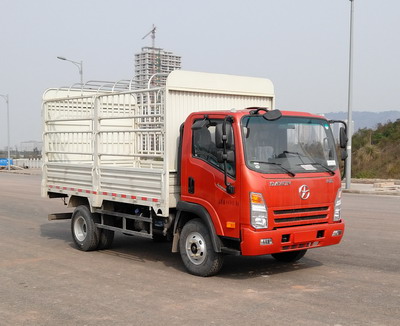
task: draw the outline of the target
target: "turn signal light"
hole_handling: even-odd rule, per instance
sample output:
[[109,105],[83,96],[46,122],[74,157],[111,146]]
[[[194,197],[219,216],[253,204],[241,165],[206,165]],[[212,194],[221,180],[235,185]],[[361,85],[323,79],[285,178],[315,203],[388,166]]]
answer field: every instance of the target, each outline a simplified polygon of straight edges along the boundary
[[236,227],[235,222],[226,222],[226,227],[229,228],[234,229]]
[[264,204],[264,201],[262,195],[259,193],[251,193],[251,203],[254,204]]

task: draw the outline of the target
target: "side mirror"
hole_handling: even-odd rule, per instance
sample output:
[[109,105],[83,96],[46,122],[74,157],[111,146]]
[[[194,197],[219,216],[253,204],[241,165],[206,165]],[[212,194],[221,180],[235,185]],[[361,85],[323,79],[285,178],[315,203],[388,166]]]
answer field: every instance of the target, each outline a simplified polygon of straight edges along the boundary
[[263,116],[263,118],[269,121],[274,121],[280,119],[282,116],[282,114],[280,110],[276,109],[275,110],[267,111]]
[[191,128],[193,130],[199,130],[206,127],[207,129],[208,125],[209,127],[210,121],[206,118],[202,120],[199,120],[195,121]]
[[339,134],[340,140],[340,147],[344,149],[347,147],[348,138],[346,132],[345,128],[343,127],[341,127],[340,130],[340,136]]
[[[339,120],[329,120],[329,124],[339,123],[343,125],[344,126],[340,128],[339,133],[339,145],[341,149],[341,160],[345,161],[348,158],[347,147],[348,138],[347,133],[347,125],[345,121]],[[343,168],[342,181],[346,173],[346,164],[344,164]]]
[[323,148],[325,152],[328,152],[330,148],[328,139],[326,138],[324,138],[323,141]]
[[341,158],[344,162],[348,157],[348,154],[346,149],[344,148],[342,148],[341,151]]
[[225,161],[228,163],[234,163],[235,161],[235,155],[233,150],[227,150],[225,155],[223,151],[224,150],[217,150],[217,154],[216,156],[218,163],[224,163]]
[[222,124],[221,123],[216,125],[215,136],[215,142],[216,146],[219,150],[217,152],[217,161],[224,164],[224,181],[226,188],[227,194],[234,194],[236,188],[228,182],[227,171],[227,163],[234,163],[234,152],[232,149],[234,145],[232,126],[233,118],[232,116],[226,116]]
[[215,136],[215,143],[217,148],[224,148],[224,140],[226,140],[226,149],[230,149],[233,148],[233,136],[232,127],[230,124],[226,124],[226,135],[223,134],[223,123],[222,125],[221,123],[216,125]]
[[250,128],[243,126],[242,128],[244,137],[247,139],[250,135]]

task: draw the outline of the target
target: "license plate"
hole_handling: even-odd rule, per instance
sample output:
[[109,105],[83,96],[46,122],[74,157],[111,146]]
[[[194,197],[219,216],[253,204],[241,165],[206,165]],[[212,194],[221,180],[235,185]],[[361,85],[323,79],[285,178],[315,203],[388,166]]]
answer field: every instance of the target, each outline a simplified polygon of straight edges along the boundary
[[294,242],[297,243],[307,242],[312,241],[316,239],[316,231],[307,231],[305,232],[295,233],[294,236]]

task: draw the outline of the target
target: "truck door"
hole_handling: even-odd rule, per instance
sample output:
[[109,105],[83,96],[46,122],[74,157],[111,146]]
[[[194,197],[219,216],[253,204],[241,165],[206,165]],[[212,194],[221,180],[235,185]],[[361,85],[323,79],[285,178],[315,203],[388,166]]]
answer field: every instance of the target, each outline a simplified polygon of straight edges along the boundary
[[[194,116],[191,122],[192,126],[197,123],[196,128],[187,128],[191,135],[191,146],[186,146],[186,150],[191,154],[186,156],[188,158],[186,168],[182,167],[182,194],[185,200],[197,203],[206,208],[213,220],[217,234],[235,238],[240,238],[240,206],[240,189],[238,180],[239,176],[236,167],[236,158],[234,163],[227,163],[228,182],[234,187],[234,194],[227,194],[224,178],[224,163],[218,162],[218,151],[222,150],[217,148],[215,140],[215,132],[217,124],[223,124],[223,118],[212,118],[212,116],[205,121],[204,115]],[[235,151],[235,146],[233,140],[233,151]]]

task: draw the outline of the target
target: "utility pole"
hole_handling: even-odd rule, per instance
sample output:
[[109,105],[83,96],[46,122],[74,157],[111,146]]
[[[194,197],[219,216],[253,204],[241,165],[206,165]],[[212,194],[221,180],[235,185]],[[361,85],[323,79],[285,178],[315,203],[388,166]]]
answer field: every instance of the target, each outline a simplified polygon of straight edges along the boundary
[[349,68],[348,91],[348,119],[347,117],[348,125],[348,138],[347,149],[348,157],[346,161],[346,189],[350,189],[351,185],[351,179],[352,147],[352,138],[353,134],[352,115],[353,79],[353,28],[354,4],[354,0],[350,0],[351,4],[350,15],[350,35],[349,58]]
[[83,61],[78,62],[76,61],[70,60],[66,58],[61,56],[57,56],[57,58],[61,60],[70,62],[74,64],[74,65],[78,67],[80,76],[80,82],[82,88],[83,86]]
[[7,110],[7,141],[8,159],[8,171],[10,171],[11,160],[10,153],[10,127],[9,110],[9,95],[1,95],[0,93],[0,97],[4,98],[6,102]]

